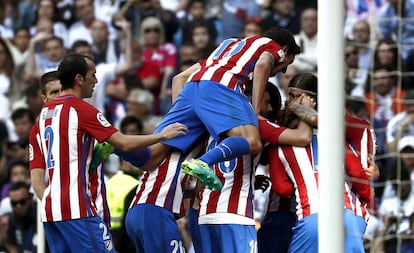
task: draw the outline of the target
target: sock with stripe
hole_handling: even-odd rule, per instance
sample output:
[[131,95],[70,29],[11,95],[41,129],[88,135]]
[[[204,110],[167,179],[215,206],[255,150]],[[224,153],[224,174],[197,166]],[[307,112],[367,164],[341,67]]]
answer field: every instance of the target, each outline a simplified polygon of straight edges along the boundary
[[211,166],[212,165],[219,162],[231,160],[241,155],[246,154],[250,152],[250,145],[244,137],[238,136],[233,136],[225,139],[212,149],[204,154],[199,159],[205,162]]

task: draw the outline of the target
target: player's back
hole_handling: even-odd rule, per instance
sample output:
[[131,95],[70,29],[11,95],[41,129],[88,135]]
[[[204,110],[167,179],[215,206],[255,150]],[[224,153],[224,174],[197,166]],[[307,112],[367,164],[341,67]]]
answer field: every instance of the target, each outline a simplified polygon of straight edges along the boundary
[[[60,96],[45,104],[41,111],[38,123],[39,135],[37,136],[38,142],[44,156],[47,181],[42,204],[43,211],[42,216],[42,221],[58,221],[93,216],[98,214],[96,204],[92,198],[91,190],[96,190],[101,187],[98,181],[93,179],[89,173],[89,169],[95,138],[99,141],[103,141],[116,131],[106,119],[94,107],[80,99],[72,95]],[[95,176],[100,178],[100,174]]]
[[225,40],[214,50],[203,64],[201,69],[193,74],[189,79],[190,81],[210,80],[221,84],[239,92],[243,92],[241,85],[251,78],[256,62],[262,53],[266,51],[273,53],[278,62],[283,50],[277,43],[266,37],[255,36],[242,39],[232,38]]

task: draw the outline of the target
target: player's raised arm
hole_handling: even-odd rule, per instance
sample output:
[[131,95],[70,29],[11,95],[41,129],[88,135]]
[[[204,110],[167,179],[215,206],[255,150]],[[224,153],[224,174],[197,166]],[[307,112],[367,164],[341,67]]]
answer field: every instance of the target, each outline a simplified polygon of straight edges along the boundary
[[263,52],[259,58],[255,66],[253,76],[253,85],[252,102],[253,108],[256,114],[260,114],[260,106],[263,95],[265,89],[269,78],[272,72],[273,67],[275,63],[275,58],[271,53],[267,52]]

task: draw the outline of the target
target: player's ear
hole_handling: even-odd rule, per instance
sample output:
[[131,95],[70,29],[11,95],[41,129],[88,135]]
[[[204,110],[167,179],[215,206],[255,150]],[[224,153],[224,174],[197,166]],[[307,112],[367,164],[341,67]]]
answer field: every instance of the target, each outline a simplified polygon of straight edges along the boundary
[[41,96],[40,96],[43,103],[46,103],[47,101],[47,97],[45,95],[41,94]]
[[81,83],[84,81],[84,77],[80,74],[77,74],[75,77],[75,81]]

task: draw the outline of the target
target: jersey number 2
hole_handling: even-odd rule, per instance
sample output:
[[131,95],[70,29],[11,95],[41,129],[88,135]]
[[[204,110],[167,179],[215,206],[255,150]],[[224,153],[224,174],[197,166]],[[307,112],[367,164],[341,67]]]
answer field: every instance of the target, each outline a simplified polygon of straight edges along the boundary
[[47,142],[48,143],[47,148],[47,156],[46,165],[48,169],[54,167],[54,161],[52,158],[52,149],[54,137],[54,135],[52,127],[48,126],[45,129],[44,134],[44,138]]

